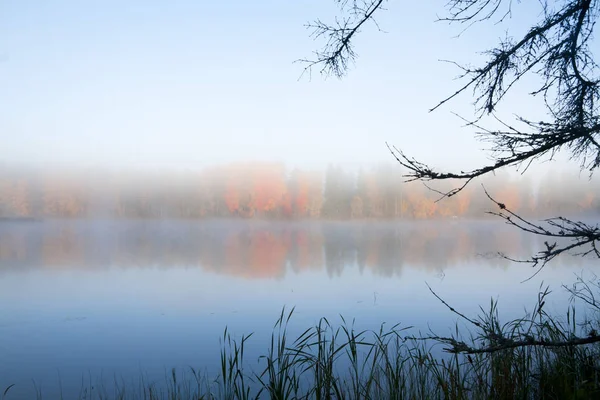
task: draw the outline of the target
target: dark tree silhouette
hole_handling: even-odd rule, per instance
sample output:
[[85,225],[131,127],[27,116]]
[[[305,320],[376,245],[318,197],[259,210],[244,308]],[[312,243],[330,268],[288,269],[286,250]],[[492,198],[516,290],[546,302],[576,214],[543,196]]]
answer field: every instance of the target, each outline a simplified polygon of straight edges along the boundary
[[[468,89],[474,91],[475,117],[467,123],[478,130],[477,137],[492,143],[493,163],[465,172],[436,171],[424,163],[406,155],[401,149],[387,145],[395,158],[408,172],[404,175],[408,181],[429,181],[458,180],[461,184],[446,191],[438,191],[441,199],[454,196],[475,179],[507,166],[522,168],[523,174],[533,162],[543,157],[551,159],[561,150],[568,151],[571,159],[579,162],[581,170],[592,174],[600,165],[599,71],[591,46],[593,33],[600,11],[600,0],[540,0],[542,11],[541,16],[524,35],[516,39],[507,38],[486,52],[487,59],[481,66],[469,67],[454,63],[461,71],[462,86],[429,110],[434,111]],[[332,25],[317,21],[307,26],[313,30],[313,36],[325,38],[326,43],[313,59],[305,59],[306,71],[318,67],[322,74],[342,77],[356,57],[352,43],[357,33],[371,22],[378,28],[375,18],[384,8],[385,0],[335,0],[340,6],[342,16]],[[488,196],[500,210],[492,213],[519,229],[547,238],[545,249],[524,261],[540,268],[562,253],[593,254],[599,258],[600,228],[598,224],[590,224],[559,217],[533,222],[518,215],[499,201]],[[522,115],[516,116],[515,121],[507,122],[496,115],[495,110],[508,92],[526,75],[538,76],[542,83],[531,95],[542,95],[550,118],[544,121],[533,121]],[[482,22],[501,22],[510,17],[512,11],[512,0],[450,0],[447,5],[449,15],[439,20],[468,26]],[[482,119],[486,115],[498,121],[502,129],[490,129],[483,126]]]

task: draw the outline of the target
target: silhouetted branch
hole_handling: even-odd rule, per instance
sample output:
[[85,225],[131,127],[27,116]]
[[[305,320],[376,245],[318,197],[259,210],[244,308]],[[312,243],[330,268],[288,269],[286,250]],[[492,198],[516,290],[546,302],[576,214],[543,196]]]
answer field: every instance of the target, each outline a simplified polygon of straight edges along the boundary
[[[462,185],[442,194],[445,197],[450,197],[458,193],[474,179],[507,166],[518,166],[527,161],[527,167],[535,160],[547,155],[551,158],[564,146],[572,148],[574,154],[583,155],[582,168],[585,167],[592,171],[600,165],[600,149],[592,136],[600,136],[600,122],[586,129],[574,128],[561,128],[542,123],[535,123],[524,120],[520,121],[538,129],[538,133],[526,133],[506,124],[507,130],[497,131],[486,130],[472,121],[471,125],[484,130],[478,134],[485,140],[491,141],[495,144],[491,151],[496,157],[496,163],[465,172],[461,171],[457,173],[436,171],[427,165],[413,158],[409,158],[399,149],[386,143],[386,145],[398,163],[409,171],[405,176],[409,181],[420,180],[426,181],[455,179],[465,181]],[[596,147],[596,155],[592,158],[584,156],[587,149],[594,151],[591,147]]]
[[501,21],[511,13],[512,0],[486,0],[482,1],[464,0],[450,0],[447,5],[451,16],[437,19],[441,21],[467,23],[475,23],[490,19],[497,13],[503,3],[508,3],[507,9],[499,20]]
[[582,338],[576,337],[563,341],[557,341],[538,339],[531,337],[520,340],[513,340],[505,337],[505,343],[499,345],[477,348],[471,346],[462,341],[459,341],[453,338],[443,337],[431,337],[431,338],[450,345],[451,347],[443,349],[447,352],[452,353],[478,354],[485,353],[490,353],[522,347],[532,346],[555,347],[564,347],[589,344],[600,342],[600,335],[596,335]]
[[600,253],[598,249],[598,243],[600,243],[600,226],[587,224],[579,221],[574,221],[561,217],[557,217],[544,220],[543,223],[534,223],[520,216],[506,207],[506,205],[493,198],[484,188],[485,194],[492,202],[498,206],[500,212],[488,212],[488,214],[502,218],[506,223],[528,233],[556,240],[552,242],[544,241],[545,248],[528,259],[522,260],[518,260],[508,257],[502,253],[501,256],[511,261],[530,264],[534,267],[542,268],[549,262],[561,254],[570,252],[572,250],[589,246],[589,248],[575,255],[585,256],[592,253],[600,258]]
[[482,324],[472,319],[471,319],[451,306],[444,300],[435,292],[433,290],[428,284],[426,284],[430,292],[445,306],[452,312],[456,314],[473,325],[479,328],[482,328]]
[[[567,1],[560,10],[552,14],[547,14],[542,22],[534,27],[520,40],[514,43],[508,40],[501,42],[500,46],[488,52],[490,59],[480,68],[461,67],[467,82],[453,94],[440,101],[431,112],[472,86],[478,93],[475,102],[480,110],[491,115],[497,104],[520,78],[529,72],[541,75],[545,81],[541,88],[533,94],[544,93],[544,98],[548,99],[552,93],[554,97],[552,104],[546,102],[554,122],[533,122],[521,117],[516,119],[530,129],[523,131],[497,119],[507,130],[492,130],[482,127],[475,121],[468,124],[479,129],[478,137],[493,143],[492,153],[496,163],[466,172],[448,173],[434,171],[425,164],[405,156],[403,152],[395,148],[392,152],[399,163],[410,171],[408,177],[412,180],[429,180],[460,179],[465,180],[465,184],[446,193],[447,198],[460,191],[473,179],[506,166],[517,166],[526,161],[528,167],[532,161],[546,155],[552,157],[565,146],[571,151],[571,158],[581,160],[581,168],[592,172],[600,166],[600,122],[597,105],[599,100],[599,80],[587,77],[597,70],[597,66],[588,47],[588,41],[594,26],[593,18],[598,15],[598,0]],[[451,16],[448,21],[466,22],[483,15],[480,19],[489,19],[498,9],[502,0],[456,0],[450,2]],[[484,13],[491,6],[491,11]]]
[[371,20],[379,28],[373,16],[377,11],[383,9],[384,0],[336,0],[340,5],[343,17],[336,19],[334,24],[328,24],[318,20],[305,26],[313,31],[311,35],[314,39],[325,38],[326,42],[322,50],[314,52],[315,58],[297,60],[306,65],[304,72],[310,72],[317,64],[321,67],[320,72],[325,75],[333,75],[340,78],[347,72],[350,63],[354,62],[356,55],[352,46],[352,40],[364,24]]
[[[550,292],[547,287],[539,293],[537,302],[531,315],[500,325],[497,310],[497,303],[493,302],[489,312],[482,311],[478,321],[468,317],[451,306],[431,289],[428,284],[429,289],[439,301],[451,311],[480,330],[479,336],[471,341],[474,343],[478,341],[483,342],[482,346],[476,346],[454,337],[439,336],[434,334],[423,337],[410,337],[406,339],[419,340],[432,340],[447,345],[443,351],[455,354],[476,354],[491,353],[523,347],[538,346],[556,348],[591,344],[600,342],[600,335],[592,327],[586,337],[578,336],[550,318],[544,311],[544,305]],[[579,284],[584,284],[583,288],[579,285],[569,289],[573,297],[583,300],[598,309],[599,307],[588,284],[581,279]]]
[[[468,171],[452,172],[435,170],[427,164],[408,156],[401,150],[386,143],[389,151],[399,164],[407,170],[404,176],[408,182],[418,180],[423,182],[456,179],[463,183],[447,191],[440,191],[425,185],[443,198],[454,196],[475,179],[507,166],[524,167],[523,174],[533,162],[543,157],[553,158],[560,150],[569,150],[571,160],[579,161],[581,170],[588,169],[590,176],[600,165],[600,117],[598,113],[600,101],[600,82],[597,63],[589,46],[596,20],[600,15],[600,0],[565,0],[555,2],[553,10],[543,3],[542,18],[518,39],[508,37],[487,52],[488,59],[478,67],[462,66],[454,62],[462,71],[461,78],[467,81],[453,93],[440,101],[429,111],[434,111],[468,89],[473,90],[476,118],[472,121],[465,120],[468,126],[478,129],[477,137],[492,144],[491,151],[494,162]],[[501,255],[512,261],[528,263],[539,267],[538,272],[548,263],[561,254],[577,250],[581,256],[593,254],[600,258],[599,246],[600,230],[599,226],[557,217],[538,222],[532,222],[520,216],[485,192],[501,211],[489,212],[522,231],[546,238],[545,248],[526,260],[517,260]],[[347,60],[355,58],[349,42],[363,23],[370,19],[375,11],[381,7],[382,1],[372,1],[355,13],[357,23],[346,22],[334,29],[325,25],[317,25],[316,32],[329,35],[328,48],[309,67],[323,62],[324,69],[340,76],[347,70]],[[531,95],[542,95],[551,119],[538,122],[516,115],[516,124],[510,124],[496,117],[494,110],[514,85],[528,74],[541,78],[542,83]],[[512,14],[512,0],[450,0],[448,4],[449,16],[439,21],[471,24],[488,20],[500,13],[499,23]],[[509,346],[534,345],[562,345],[588,343],[589,338],[550,342],[543,339],[518,338],[511,341]],[[501,125],[499,129],[486,128],[480,122],[484,115],[492,116]]]
[[576,281],[570,288],[563,284],[563,288],[567,290],[571,295],[571,300],[578,299],[582,301],[592,308],[597,309],[595,310],[600,311],[600,303],[596,298],[594,292],[600,293],[600,281],[597,275],[593,274],[593,276],[589,279],[584,280],[581,276],[578,276]]
[[[436,171],[427,164],[408,156],[401,149],[385,144],[398,163],[405,168],[407,181],[461,180],[462,184],[446,192],[434,190],[444,198],[454,196],[475,179],[504,167],[525,165],[525,172],[532,162],[546,156],[552,159],[559,150],[568,149],[571,159],[580,161],[580,168],[588,170],[590,175],[600,166],[600,79],[590,44],[596,21],[600,14],[600,0],[563,0],[554,2],[554,9],[542,2],[542,18],[518,39],[508,37],[486,52],[487,60],[478,67],[463,66],[453,62],[462,72],[460,78],[466,80],[457,90],[437,103],[430,111],[434,111],[468,89],[474,91],[475,121],[467,121],[469,126],[477,128],[479,138],[492,143],[493,163],[469,171],[451,172]],[[475,347],[455,338],[434,336],[429,338],[450,345],[445,351],[468,354],[489,353],[526,346],[565,347],[600,342],[600,336],[592,329],[587,337],[570,332],[547,316],[542,310],[545,296],[549,293],[547,289],[539,296],[536,310],[532,316],[500,326],[494,303],[486,319],[474,320],[459,312],[431,291],[450,310],[481,330],[482,347]],[[538,272],[549,262],[561,254],[582,248],[578,255],[594,254],[599,257],[600,227],[559,217],[533,222],[521,217],[486,192],[486,196],[501,210],[489,213],[504,219],[506,223],[526,232],[546,238],[545,248],[526,260],[507,259],[539,266]],[[344,23],[335,28],[324,25],[316,25],[318,35],[329,34],[328,46],[307,68],[320,64],[324,65],[323,71],[342,76],[348,68],[348,60],[354,60],[355,55],[350,46],[350,39],[381,5],[383,1],[371,1],[372,7],[357,13],[359,23]],[[509,91],[528,74],[541,79],[541,84],[531,95],[542,95],[550,120],[535,122],[517,114],[516,119],[519,127],[496,118],[493,112]],[[448,0],[449,16],[438,20],[469,25],[490,19],[500,13],[499,23],[512,14],[512,0]],[[501,127],[497,129],[484,128],[479,122],[485,115],[494,117]],[[589,304],[597,304],[594,297],[581,290],[574,295]]]

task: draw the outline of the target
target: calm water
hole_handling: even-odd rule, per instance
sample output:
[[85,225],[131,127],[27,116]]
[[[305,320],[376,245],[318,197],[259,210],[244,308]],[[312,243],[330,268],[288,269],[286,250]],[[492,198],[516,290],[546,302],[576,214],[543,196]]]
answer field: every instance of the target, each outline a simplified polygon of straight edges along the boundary
[[498,222],[353,223],[184,222],[57,222],[0,224],[0,389],[15,382],[11,397],[33,396],[33,380],[49,399],[58,392],[59,376],[64,394],[79,390],[83,378],[107,377],[110,383],[114,376],[134,382],[143,374],[150,379],[161,379],[167,370],[192,366],[215,376],[219,355],[219,338],[226,326],[237,335],[253,332],[249,359],[266,352],[268,335],[283,306],[296,307],[291,330],[300,331],[324,316],[339,322],[338,315],[356,319],[358,328],[377,329],[381,323],[409,325],[446,334],[457,319],[427,291],[426,282],[446,300],[464,312],[476,314],[479,304],[488,305],[491,297],[498,298],[503,315],[509,317],[533,306],[541,280],[555,289],[551,306],[564,311],[567,297],[560,289],[560,282],[572,282],[576,274],[594,261],[575,258],[555,262],[530,282],[519,283],[533,273],[530,267],[512,264],[491,254],[500,250],[514,257],[525,257],[537,248],[538,242]]

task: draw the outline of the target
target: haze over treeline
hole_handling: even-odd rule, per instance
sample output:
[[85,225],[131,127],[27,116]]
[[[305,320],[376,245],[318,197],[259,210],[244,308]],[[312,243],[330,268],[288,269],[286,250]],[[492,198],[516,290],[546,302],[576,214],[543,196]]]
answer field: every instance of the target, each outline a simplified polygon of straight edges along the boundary
[[[62,169],[24,169],[4,166],[0,168],[0,218],[175,218],[194,219],[215,217],[228,218],[337,219],[388,219],[395,218],[418,219],[458,217],[481,218],[493,207],[480,185],[472,184],[456,196],[436,203],[440,195],[418,183],[404,183],[403,172],[397,165],[383,165],[350,172],[332,164],[324,170],[289,169],[281,163],[252,162],[238,162],[191,171],[121,171]],[[572,174],[551,171],[535,180],[526,177],[511,177],[507,172],[479,180],[492,196],[512,210],[526,216],[589,214],[600,213],[600,182]],[[440,190],[448,189],[458,182],[443,182],[433,187]]]

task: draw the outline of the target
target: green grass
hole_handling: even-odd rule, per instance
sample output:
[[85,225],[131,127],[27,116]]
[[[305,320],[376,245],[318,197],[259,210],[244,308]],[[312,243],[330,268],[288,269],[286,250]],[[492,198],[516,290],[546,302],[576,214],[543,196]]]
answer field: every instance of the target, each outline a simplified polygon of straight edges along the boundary
[[[539,306],[531,316],[501,324],[498,318],[496,304],[492,302],[490,310],[475,321],[476,330],[468,333],[468,340],[463,339],[459,328],[451,338],[409,336],[407,328],[381,326],[378,331],[356,331],[352,324],[342,318],[339,324],[333,324],[325,318],[295,337],[288,336],[288,324],[294,313],[284,309],[275,324],[268,349],[259,360],[259,368],[251,369],[245,359],[245,351],[253,335],[235,339],[226,328],[221,339],[220,373],[217,377],[209,378],[191,368],[187,371],[173,371],[161,382],[146,382],[142,378],[137,386],[116,382],[110,394],[102,384],[83,383],[79,399],[166,399],[170,400],[211,399],[405,399],[600,399],[599,345],[595,344],[562,347],[522,346],[486,353],[471,354],[443,353],[433,347],[450,346],[450,351],[463,345],[485,347],[502,338],[506,340],[531,336],[551,341],[560,341],[573,336],[583,328],[576,323],[574,308],[568,312],[566,320],[561,323],[542,312],[544,296],[540,297]],[[4,390],[1,399],[11,400],[12,385]],[[35,387],[36,398],[43,398],[40,388]]]

